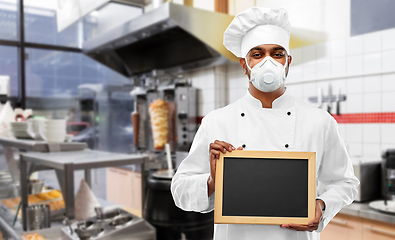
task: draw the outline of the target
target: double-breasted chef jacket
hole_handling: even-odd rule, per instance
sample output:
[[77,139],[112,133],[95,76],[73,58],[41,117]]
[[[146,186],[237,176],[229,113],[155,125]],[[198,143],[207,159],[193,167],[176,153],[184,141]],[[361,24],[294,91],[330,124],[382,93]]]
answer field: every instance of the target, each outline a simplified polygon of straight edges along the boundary
[[[338,212],[345,206],[351,204],[357,193],[357,187],[360,181],[355,177],[351,161],[348,155],[343,141],[339,133],[337,123],[332,116],[325,111],[314,107],[288,94],[287,91],[272,102],[272,108],[262,108],[261,102],[255,98],[247,91],[244,97],[233,103],[223,108],[215,110],[205,116],[196,134],[188,156],[181,163],[172,181],[171,190],[175,203],[178,207],[186,211],[207,212],[214,210],[214,193],[208,198],[207,180],[210,174],[209,145],[216,140],[226,141],[236,147],[242,146],[246,150],[277,151],[297,151],[316,152],[316,184],[320,183],[323,187],[322,193],[316,195],[325,202],[326,206],[318,230],[313,232],[295,231],[275,225],[215,224],[214,229],[214,240],[244,240],[265,239],[276,240],[319,239],[319,233]],[[288,204],[292,204],[291,197]]]

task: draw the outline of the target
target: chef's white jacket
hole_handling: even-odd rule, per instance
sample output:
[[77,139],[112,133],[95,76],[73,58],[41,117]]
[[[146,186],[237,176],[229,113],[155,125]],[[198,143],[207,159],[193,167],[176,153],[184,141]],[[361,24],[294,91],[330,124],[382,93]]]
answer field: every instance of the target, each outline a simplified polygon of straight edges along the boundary
[[[301,151],[316,152],[316,183],[324,186],[322,192],[316,196],[325,202],[326,206],[322,220],[317,231],[309,232],[300,232],[282,228],[276,225],[214,224],[214,240],[246,240],[265,239],[276,240],[319,239],[319,233],[338,212],[345,206],[352,203],[357,193],[358,180],[355,176],[351,162],[339,133],[336,121],[327,112],[309,105],[293,97],[286,92],[274,101],[271,108],[263,108],[260,101],[247,92],[245,96],[237,101],[223,108],[215,110],[205,116],[196,135],[188,155],[181,163],[172,181],[171,190],[175,203],[178,207],[186,211],[207,212],[214,210],[214,193],[208,198],[207,180],[210,174],[209,153],[209,144],[217,140],[228,142],[235,147],[244,146],[246,150],[279,151]],[[292,205],[292,197],[288,201]]]

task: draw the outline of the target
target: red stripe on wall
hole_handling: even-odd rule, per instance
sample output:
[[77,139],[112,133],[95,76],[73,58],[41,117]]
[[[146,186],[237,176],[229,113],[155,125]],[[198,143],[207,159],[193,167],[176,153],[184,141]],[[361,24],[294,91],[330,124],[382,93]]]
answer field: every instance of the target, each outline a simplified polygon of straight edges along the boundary
[[[361,123],[395,123],[395,112],[384,112],[382,113],[353,113],[337,115],[332,115],[336,121],[340,124]],[[204,117],[198,117],[196,121],[200,124],[203,118]]]
[[395,112],[385,112],[381,113],[353,113],[337,115],[332,115],[339,124],[342,123],[342,124],[347,123],[395,123]]

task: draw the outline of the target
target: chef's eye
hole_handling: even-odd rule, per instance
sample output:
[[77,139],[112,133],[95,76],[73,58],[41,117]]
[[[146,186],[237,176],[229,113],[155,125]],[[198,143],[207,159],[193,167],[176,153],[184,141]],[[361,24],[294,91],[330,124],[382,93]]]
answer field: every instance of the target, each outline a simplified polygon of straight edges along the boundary
[[282,58],[284,55],[284,53],[274,53],[273,56],[277,58]]

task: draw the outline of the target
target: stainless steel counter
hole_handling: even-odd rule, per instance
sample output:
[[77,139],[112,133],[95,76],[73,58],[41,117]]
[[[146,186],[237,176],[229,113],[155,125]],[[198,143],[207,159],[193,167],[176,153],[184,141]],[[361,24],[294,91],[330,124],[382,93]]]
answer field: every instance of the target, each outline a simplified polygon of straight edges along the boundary
[[342,214],[350,215],[364,218],[374,220],[388,223],[395,224],[395,216],[394,214],[384,213],[373,209],[369,207],[369,203],[355,203],[355,202],[350,205],[344,208],[339,212]]
[[[119,166],[134,164],[141,164],[141,169],[145,169],[144,166],[148,159],[147,155],[136,155],[122,154],[90,150],[83,150],[81,151],[60,152],[40,153],[38,152],[22,153],[20,159],[21,188],[22,212],[22,216],[23,228],[26,229],[26,208],[28,204],[27,199],[27,163],[33,163],[36,165],[47,167],[54,169],[58,177],[59,182],[64,198],[66,206],[66,216],[70,219],[74,218],[74,170]],[[144,203],[144,190],[142,193],[142,200]],[[144,181],[142,181],[142,189],[144,189]],[[142,177],[144,180],[144,171],[142,171]]]

